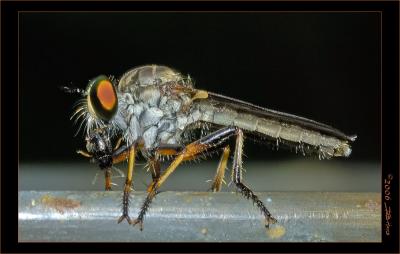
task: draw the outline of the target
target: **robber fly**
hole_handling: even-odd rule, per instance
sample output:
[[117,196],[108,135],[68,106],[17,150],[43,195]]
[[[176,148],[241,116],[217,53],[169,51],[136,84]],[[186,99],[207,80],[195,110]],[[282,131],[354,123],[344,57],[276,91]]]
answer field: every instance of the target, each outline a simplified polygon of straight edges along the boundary
[[[341,156],[348,157],[351,152],[350,143],[356,139],[355,135],[349,136],[330,126],[301,117],[264,108],[219,94],[194,88],[192,79],[169,67],[156,65],[145,65],[128,70],[118,81],[103,75],[91,80],[85,90],[75,89],[84,96],[78,103],[72,117],[85,126],[86,150],[77,152],[89,158],[105,171],[105,190],[111,190],[110,172],[113,165],[122,161],[128,160],[128,166],[122,201],[122,214],[117,223],[126,219],[129,224],[138,225],[142,231],[144,217],[152,200],[157,194],[160,187],[182,162],[196,159],[209,152],[223,151],[211,187],[215,193],[221,189],[228,160],[233,149],[233,158],[231,180],[242,195],[255,203],[265,217],[265,227],[277,221],[270,213],[264,204],[243,181],[242,162],[244,136],[258,136],[266,143],[290,148],[305,155],[316,155],[321,159]],[[129,202],[136,156],[140,152],[147,161],[153,179],[147,190],[148,194],[136,219],[131,221],[129,214]],[[162,158],[172,158],[166,169],[161,171]],[[197,130],[202,130],[200,135],[194,135]]]

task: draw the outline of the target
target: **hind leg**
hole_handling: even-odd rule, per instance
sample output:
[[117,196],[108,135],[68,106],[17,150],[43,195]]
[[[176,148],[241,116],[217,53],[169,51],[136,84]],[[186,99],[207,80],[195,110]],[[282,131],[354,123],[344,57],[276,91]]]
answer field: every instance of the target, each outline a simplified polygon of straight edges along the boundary
[[252,200],[262,212],[265,218],[265,227],[269,228],[269,225],[277,222],[278,221],[274,218],[272,216],[261,200],[255,195],[253,191],[242,182],[242,167],[243,145],[243,134],[242,130],[238,129],[237,131],[235,149],[234,154],[232,174],[232,179],[240,193],[245,197]]

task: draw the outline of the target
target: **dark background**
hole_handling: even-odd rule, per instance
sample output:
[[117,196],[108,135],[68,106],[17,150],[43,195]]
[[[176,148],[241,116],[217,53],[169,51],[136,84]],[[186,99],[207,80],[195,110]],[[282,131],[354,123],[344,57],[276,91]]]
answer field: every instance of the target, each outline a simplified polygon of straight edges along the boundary
[[[80,97],[60,92],[58,86],[74,86],[85,88],[88,80],[100,74],[119,76],[132,67],[145,64],[161,64],[171,66],[194,78],[197,87],[251,102],[258,105],[310,118],[333,126],[348,134],[358,134],[358,139],[353,145],[352,161],[380,161],[380,19],[378,13],[133,13],[20,13],[19,126],[20,160],[36,162],[82,160],[74,151],[85,146],[81,132],[77,137],[73,137],[77,128],[69,119],[73,104]],[[246,155],[252,159],[292,158],[297,156],[287,152],[277,152],[246,142]]]

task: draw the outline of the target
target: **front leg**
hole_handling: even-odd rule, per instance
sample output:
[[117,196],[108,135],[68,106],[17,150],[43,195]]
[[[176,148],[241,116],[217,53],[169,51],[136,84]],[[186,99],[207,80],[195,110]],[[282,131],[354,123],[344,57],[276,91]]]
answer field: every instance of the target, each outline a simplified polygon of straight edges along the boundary
[[[127,145],[121,146],[121,144],[122,138],[120,138],[117,143],[114,149],[113,150],[112,154],[103,156],[109,158],[110,161],[107,164],[113,165],[123,161],[127,159],[129,157],[130,147],[126,146]],[[112,182],[111,181],[111,166],[103,167],[100,166],[101,169],[104,170],[105,182],[105,189],[106,191],[110,191]],[[82,150],[76,150],[77,154],[79,154],[87,158],[91,158],[92,163],[93,162],[98,162],[99,158],[94,156],[94,155]]]
[[112,190],[111,187],[111,170],[112,169],[108,168],[104,170],[105,178],[105,189],[106,191],[110,191]]
[[[105,184],[105,190],[108,191],[112,190],[111,187],[111,168],[106,168],[105,170],[104,168]],[[81,155],[88,158],[93,158],[93,156],[87,152],[86,152],[82,150],[77,150],[76,152]]]
[[129,216],[129,206],[131,187],[132,183],[132,179],[135,163],[136,150],[136,146],[134,145],[130,147],[129,152],[128,166],[128,170],[125,183],[123,195],[123,199],[122,204],[123,204],[122,213],[121,217],[118,219],[118,223],[122,222],[122,220],[126,219],[130,225],[132,222]]

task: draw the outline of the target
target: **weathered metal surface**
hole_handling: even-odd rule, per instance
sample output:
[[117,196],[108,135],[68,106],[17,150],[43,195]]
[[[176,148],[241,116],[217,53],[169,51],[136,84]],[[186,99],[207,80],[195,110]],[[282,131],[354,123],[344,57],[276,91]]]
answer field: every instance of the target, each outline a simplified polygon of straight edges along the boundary
[[[264,219],[258,210],[249,200],[245,200],[240,194],[230,193],[180,192],[162,192],[156,197],[144,222],[144,228],[142,232],[126,223],[116,224],[121,211],[121,192],[70,192],[66,191],[52,192],[20,191],[19,196],[19,241],[25,242],[36,241],[75,242],[121,242],[130,241],[134,242],[210,241],[293,242],[381,242],[381,199],[378,193],[286,192],[256,193],[267,206],[278,222],[269,229],[264,228]],[[130,210],[131,218],[135,217],[145,196],[145,192],[135,192],[132,196]]]

